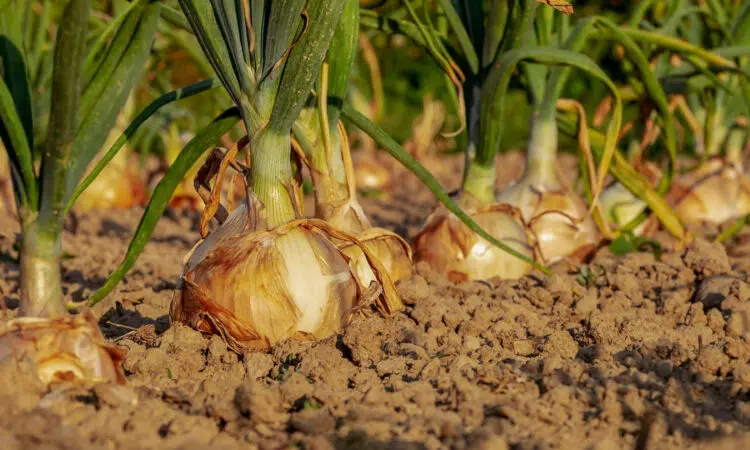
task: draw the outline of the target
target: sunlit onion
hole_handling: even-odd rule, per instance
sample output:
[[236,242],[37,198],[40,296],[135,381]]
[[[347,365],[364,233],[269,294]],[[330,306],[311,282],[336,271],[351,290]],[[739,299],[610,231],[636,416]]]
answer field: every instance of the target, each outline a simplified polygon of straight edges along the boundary
[[[325,338],[341,330],[361,311],[373,303],[385,315],[402,307],[388,274],[367,249],[350,236],[335,230],[321,220],[297,220],[268,231],[227,233],[216,239],[206,240],[195,249],[187,264],[181,292],[173,301],[170,316],[173,321],[183,322],[203,332],[220,334],[235,351],[267,348],[282,340],[290,338],[308,340]],[[368,287],[361,284],[348,260],[338,248],[344,242],[359,244],[377,277]],[[237,224],[230,219],[224,224],[236,230]]]
[[[506,279],[518,278],[530,272],[531,266],[481,238],[473,232],[455,216],[443,207],[439,208],[429,216],[423,229],[413,240],[416,261],[425,261],[452,281],[461,281],[499,277]],[[473,211],[466,211],[480,226],[497,239],[532,259],[533,252],[523,224],[503,207],[496,205]]]
[[[138,169],[137,156],[132,154],[125,146],[110,162],[79,197],[75,204],[76,211],[89,211],[95,209],[127,209],[143,204],[147,196],[145,181]],[[115,140],[120,135],[113,133],[108,144],[114,136]],[[103,148],[110,148],[106,144]]]
[[124,358],[123,350],[106,343],[95,318],[91,313],[86,312],[75,316],[67,315],[52,319],[27,317],[14,319],[0,325],[0,364],[17,364],[20,359],[27,359],[31,361],[38,376],[46,384],[62,381],[84,381],[126,383],[120,363]]
[[536,184],[526,179],[499,195],[498,201],[516,206],[521,212],[522,216],[527,223],[534,242],[537,246],[542,260],[547,263],[552,263],[569,256],[582,255],[594,248],[597,242],[597,228],[589,213],[586,205],[579,196],[563,188],[557,183]]
[[354,161],[354,170],[356,186],[361,189],[376,190],[386,190],[390,188],[392,181],[391,171],[390,171],[372,155],[366,154],[360,151],[359,154],[355,154]]
[[704,222],[718,224],[750,214],[750,181],[744,174],[739,164],[730,163],[721,158],[712,158],[698,168],[679,177],[673,184],[672,195],[675,199],[675,210],[679,218],[686,224],[694,224]]
[[[640,215],[647,208],[647,204],[628,191],[626,187],[619,182],[613,184],[602,191],[599,198],[599,203],[607,220],[619,227],[625,226]],[[642,234],[645,228],[646,222],[643,222],[633,230],[634,234],[638,235]]]

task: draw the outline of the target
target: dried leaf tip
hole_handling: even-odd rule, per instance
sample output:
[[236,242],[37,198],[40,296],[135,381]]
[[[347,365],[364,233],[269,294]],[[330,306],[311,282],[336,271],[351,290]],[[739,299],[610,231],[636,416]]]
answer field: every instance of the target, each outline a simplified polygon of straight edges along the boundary
[[563,0],[537,0],[538,2],[543,3],[567,15],[572,15],[574,12],[573,6],[570,2]]

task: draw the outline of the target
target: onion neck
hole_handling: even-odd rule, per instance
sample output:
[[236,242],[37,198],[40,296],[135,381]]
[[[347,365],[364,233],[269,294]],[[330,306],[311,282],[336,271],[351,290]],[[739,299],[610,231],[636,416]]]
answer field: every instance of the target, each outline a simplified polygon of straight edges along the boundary
[[341,152],[341,141],[339,137],[338,131],[335,127],[331,127],[330,134],[330,152],[326,150],[325,144],[321,138],[317,140],[311,153],[310,163],[312,168],[311,177],[315,187],[315,193],[316,201],[317,205],[332,204],[345,201],[349,199],[345,169]]
[[747,135],[745,130],[738,129],[734,129],[729,132],[726,141],[726,160],[730,163],[742,167],[742,155],[747,143]]
[[706,144],[706,155],[708,158],[718,156],[721,154],[722,146],[729,132],[728,128],[724,124],[724,110],[719,106],[717,106],[707,121],[708,138]]
[[60,228],[53,225],[45,226],[35,219],[22,223],[22,244],[20,257],[21,263],[21,297],[20,312],[22,316],[33,317],[56,317],[66,313],[61,284],[61,237]]
[[470,196],[473,202],[478,202],[479,205],[488,205],[495,202],[495,181],[496,175],[494,166],[485,167],[474,160],[468,164],[465,172],[465,176],[462,185],[461,197]]
[[265,210],[268,227],[271,229],[298,218],[294,206],[294,201],[290,195],[294,186],[293,172],[290,157],[290,134],[267,128],[263,128],[253,137],[251,145],[252,152],[251,187],[263,205]]
[[549,189],[555,189],[559,188],[559,183],[556,170],[557,164],[558,133],[556,121],[554,116],[550,117],[538,114],[533,117],[530,139],[526,157],[526,166],[523,178],[525,182],[534,186],[543,187]]

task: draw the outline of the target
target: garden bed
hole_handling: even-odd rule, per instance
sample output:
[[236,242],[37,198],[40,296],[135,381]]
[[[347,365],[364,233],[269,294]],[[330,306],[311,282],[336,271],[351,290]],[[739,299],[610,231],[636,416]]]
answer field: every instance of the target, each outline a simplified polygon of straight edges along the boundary
[[[267,353],[233,354],[218,336],[207,338],[184,326],[168,327],[169,306],[185,255],[198,239],[196,214],[170,211],[124,282],[95,309],[106,337],[128,352],[124,362],[129,385],[63,385],[46,396],[31,375],[6,365],[0,375],[0,448],[163,449],[303,448],[314,449],[440,448],[525,449],[570,448],[616,449],[745,448],[750,441],[750,260],[743,251],[743,234],[726,247],[698,239],[687,249],[665,252],[658,261],[653,253],[633,253],[616,258],[603,249],[586,266],[558,264],[551,276],[533,274],[516,281],[490,280],[453,284],[419,263],[415,276],[398,284],[406,309],[389,320],[372,313],[337,335],[316,343],[286,341]],[[68,256],[63,264],[67,300],[81,301],[100,285],[121,260],[142,210],[89,213],[69,220],[63,242]],[[435,203],[431,195],[414,177],[398,172],[390,197],[362,199],[366,210],[375,223],[411,238]],[[17,263],[5,260],[0,264],[0,289],[11,317],[19,301]],[[2,217],[0,250],[12,256],[17,226],[14,218]],[[523,159],[517,154],[502,155],[500,184],[520,174]],[[439,176],[447,188],[458,187],[460,155],[440,166],[453,168]]]

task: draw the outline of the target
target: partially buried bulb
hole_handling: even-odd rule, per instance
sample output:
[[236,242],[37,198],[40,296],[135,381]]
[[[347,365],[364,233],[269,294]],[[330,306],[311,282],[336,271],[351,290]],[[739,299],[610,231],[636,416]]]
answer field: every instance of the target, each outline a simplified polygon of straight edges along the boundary
[[43,383],[65,382],[76,381],[126,383],[120,362],[124,359],[124,352],[118,348],[107,343],[102,335],[95,318],[89,311],[75,316],[63,316],[51,319],[26,317],[11,320],[0,326],[0,365],[14,364],[23,359],[29,360]]
[[[413,240],[415,251],[415,260],[428,262],[434,269],[443,274],[451,281],[464,281],[500,277],[506,279],[519,278],[532,270],[531,265],[486,241],[471,230],[453,214],[443,207],[439,208],[429,216],[423,228]],[[533,258],[533,252],[524,226],[512,209],[502,205],[491,205],[480,209],[465,209],[470,217],[479,225],[497,239],[528,257]]]
[[695,224],[703,222],[718,224],[747,215],[750,211],[750,182],[743,172],[740,164],[734,164],[721,158],[717,157],[709,160],[696,169],[680,177],[674,182],[672,194],[675,198],[675,211],[680,219],[687,224]]
[[[247,202],[231,212],[223,223],[198,244],[187,258],[181,289],[173,300],[170,313],[171,321],[185,323],[202,332],[221,335],[230,347],[237,352],[266,349],[285,339],[316,340],[328,337],[346,327],[358,314],[366,312],[372,306],[386,316],[403,308],[387,270],[368,247],[351,234],[338,230],[325,221],[317,219],[297,219],[268,230],[263,220],[264,208],[249,188]],[[363,255],[362,259],[347,257],[344,252],[353,246]],[[364,268],[356,267],[355,263],[366,265],[372,276],[367,278],[358,275]]]

